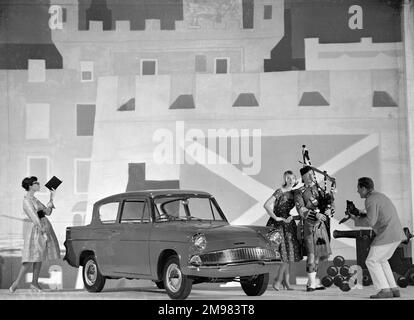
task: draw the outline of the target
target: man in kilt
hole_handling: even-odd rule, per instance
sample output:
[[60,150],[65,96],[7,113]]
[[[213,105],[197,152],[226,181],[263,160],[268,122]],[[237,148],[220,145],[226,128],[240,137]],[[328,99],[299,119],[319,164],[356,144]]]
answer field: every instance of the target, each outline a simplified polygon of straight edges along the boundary
[[324,208],[325,213],[320,211],[320,204],[323,202],[322,195],[314,179],[314,172],[310,166],[304,166],[300,171],[304,185],[295,191],[294,198],[296,208],[301,218],[299,228],[305,252],[303,254],[307,256],[306,269],[308,277],[307,291],[310,292],[317,290],[322,290],[326,288],[316,286],[316,277],[319,261],[326,259],[331,255],[330,238],[325,223],[329,216],[334,204],[329,208]]

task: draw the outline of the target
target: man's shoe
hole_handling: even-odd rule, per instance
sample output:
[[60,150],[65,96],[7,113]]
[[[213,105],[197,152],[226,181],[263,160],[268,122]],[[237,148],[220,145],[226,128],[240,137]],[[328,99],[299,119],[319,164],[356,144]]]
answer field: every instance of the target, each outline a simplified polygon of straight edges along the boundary
[[391,288],[391,291],[393,295],[393,297],[401,297],[400,291],[399,288],[395,287],[397,288]]
[[306,287],[306,291],[309,292],[311,292],[317,290],[324,290],[327,289],[323,286],[319,286],[314,288],[309,286],[308,284]]
[[393,298],[394,296],[392,291],[390,291],[382,289],[375,295],[371,295],[370,298],[373,299],[380,299]]

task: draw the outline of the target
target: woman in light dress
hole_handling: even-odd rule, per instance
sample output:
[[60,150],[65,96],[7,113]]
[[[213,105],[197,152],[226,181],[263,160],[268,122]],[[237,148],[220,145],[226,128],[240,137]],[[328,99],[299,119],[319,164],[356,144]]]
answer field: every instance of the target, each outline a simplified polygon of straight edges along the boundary
[[60,251],[58,242],[54,231],[50,222],[46,216],[50,216],[55,207],[53,203],[55,191],[51,189],[50,200],[45,207],[37,198],[33,195],[40,190],[40,185],[37,178],[33,176],[24,178],[22,182],[22,187],[27,191],[23,201],[23,210],[29,221],[29,226],[24,236],[24,243],[22,253],[22,264],[18,276],[9,289],[11,293],[15,292],[21,281],[31,266],[33,265],[33,277],[30,287],[31,291],[40,292],[43,291],[38,282],[40,272],[43,261],[54,260],[60,259]]

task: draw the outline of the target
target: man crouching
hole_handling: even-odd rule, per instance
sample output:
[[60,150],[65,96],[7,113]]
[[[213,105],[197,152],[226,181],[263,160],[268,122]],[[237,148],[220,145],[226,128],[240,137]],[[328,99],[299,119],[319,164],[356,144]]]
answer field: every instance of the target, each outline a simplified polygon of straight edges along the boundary
[[365,208],[366,212],[359,210],[365,215],[359,216],[350,215],[356,223],[368,224],[374,231],[376,235],[371,244],[370,250],[366,260],[366,265],[369,271],[374,285],[379,292],[375,295],[369,297],[373,299],[400,297],[400,293],[395,281],[394,276],[388,261],[401,242],[406,239],[404,232],[395,207],[389,198],[383,194],[374,190],[374,183],[372,179],[368,177],[363,177],[358,179],[357,190],[361,198],[365,198]]

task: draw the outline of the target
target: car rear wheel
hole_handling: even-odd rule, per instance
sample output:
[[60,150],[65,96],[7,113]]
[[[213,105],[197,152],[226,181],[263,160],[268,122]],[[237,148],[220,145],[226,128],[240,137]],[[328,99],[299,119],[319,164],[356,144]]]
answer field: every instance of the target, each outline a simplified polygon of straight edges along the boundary
[[184,299],[190,294],[192,287],[193,280],[189,278],[185,275],[182,272],[179,264],[179,260],[177,256],[171,256],[167,261],[164,267],[163,276],[163,282],[168,295],[172,299]]
[[88,292],[100,292],[103,288],[106,280],[104,276],[100,272],[95,258],[93,255],[89,255],[84,261],[83,272],[82,271],[84,285]]
[[257,275],[252,277],[241,279],[241,286],[246,295],[251,296],[259,296],[263,294],[266,290],[268,285],[269,279],[269,274],[267,273],[265,274]]

